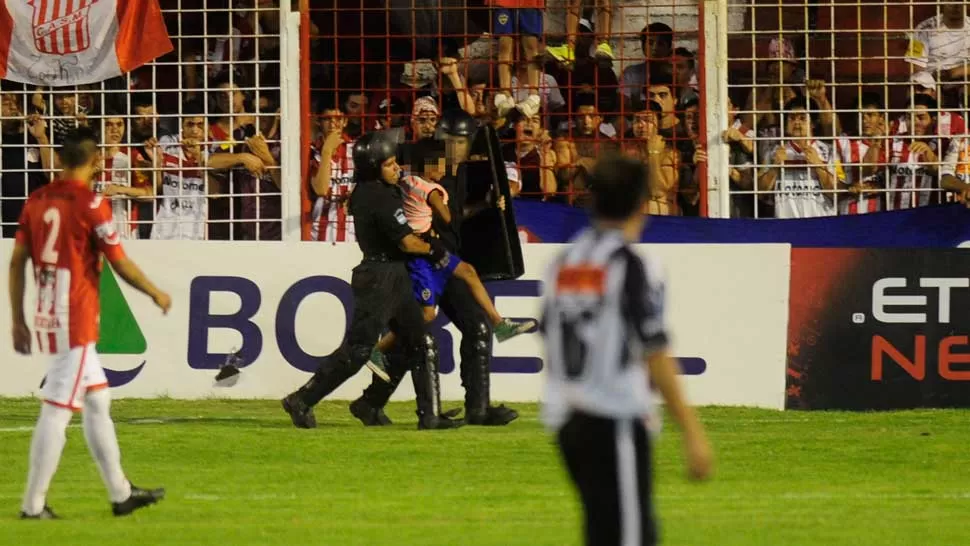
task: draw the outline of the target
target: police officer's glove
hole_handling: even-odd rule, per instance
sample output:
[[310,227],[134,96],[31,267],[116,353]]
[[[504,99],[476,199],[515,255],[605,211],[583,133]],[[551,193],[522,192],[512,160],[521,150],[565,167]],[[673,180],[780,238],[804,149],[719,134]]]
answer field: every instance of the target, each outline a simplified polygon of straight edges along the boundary
[[434,266],[439,268],[446,266],[449,258],[449,255],[447,250],[439,239],[432,239],[427,240],[430,246],[429,259]]

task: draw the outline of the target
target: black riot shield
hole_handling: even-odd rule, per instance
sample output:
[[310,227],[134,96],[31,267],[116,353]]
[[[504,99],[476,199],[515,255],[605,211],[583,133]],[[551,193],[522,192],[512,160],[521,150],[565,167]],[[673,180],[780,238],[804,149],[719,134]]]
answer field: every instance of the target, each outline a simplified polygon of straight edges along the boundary
[[496,203],[499,197],[504,197],[506,205],[504,212],[494,206],[488,205],[479,213],[464,219],[461,225],[461,258],[475,267],[482,280],[507,280],[519,278],[524,272],[524,262],[507,175],[496,132],[491,126],[486,126],[479,131],[489,159],[466,162],[458,175],[465,176],[466,198],[466,207],[477,208],[487,203]]

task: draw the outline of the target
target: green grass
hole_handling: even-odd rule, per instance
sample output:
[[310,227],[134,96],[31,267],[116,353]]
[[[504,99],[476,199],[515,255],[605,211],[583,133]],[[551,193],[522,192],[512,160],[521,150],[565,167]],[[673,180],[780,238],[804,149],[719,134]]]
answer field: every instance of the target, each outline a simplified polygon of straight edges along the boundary
[[[274,401],[116,401],[114,408],[126,471],[137,485],[168,487],[168,499],[127,519],[113,519],[96,469],[87,452],[77,418],[68,433],[68,444],[48,501],[66,520],[53,522],[17,521],[26,468],[30,431],[38,408],[35,400],[0,400],[0,545],[159,545],[190,544],[228,546],[281,544],[462,546],[579,545],[581,512],[550,441],[536,420],[536,406],[519,406],[523,418],[504,429],[466,428],[456,431],[417,432],[411,404],[392,404],[388,412],[397,425],[383,429],[365,429],[349,416],[345,403],[324,403],[317,410],[319,430],[295,430]],[[657,450],[656,487],[665,545],[699,546],[894,545],[917,546],[970,546],[970,436],[967,411],[923,411],[872,414],[775,412],[745,409],[707,408],[700,410],[719,458],[716,479],[704,485],[685,482],[678,435],[669,422]]]

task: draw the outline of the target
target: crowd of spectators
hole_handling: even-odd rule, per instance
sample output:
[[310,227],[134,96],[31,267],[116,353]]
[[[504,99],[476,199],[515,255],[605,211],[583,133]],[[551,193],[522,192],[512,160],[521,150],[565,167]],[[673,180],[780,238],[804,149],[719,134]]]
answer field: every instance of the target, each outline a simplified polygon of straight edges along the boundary
[[[279,240],[282,232],[281,196],[285,184],[298,184],[307,201],[308,239],[349,242],[355,237],[346,202],[353,189],[352,143],[365,131],[390,130],[401,144],[435,137],[439,120],[451,110],[463,110],[497,133],[512,193],[518,198],[576,206],[585,205],[585,172],[602,153],[618,150],[643,160],[652,175],[648,212],[659,215],[699,215],[709,146],[716,142],[704,136],[698,53],[688,48],[698,33],[654,21],[638,31],[639,58],[623,58],[612,23],[619,15],[609,2],[565,2],[566,33],[552,36],[544,31],[541,7],[503,17],[500,5],[485,10],[488,36],[479,32],[435,41],[435,53],[414,61],[413,37],[389,35],[391,8],[380,19],[358,9],[310,9],[311,118],[292,121],[313,126],[307,180],[284,181],[280,172],[280,26],[278,0],[204,0],[204,18],[185,1],[160,0],[176,50],[127,76],[85,88],[38,88],[0,81],[0,216],[3,238],[12,238],[25,195],[50,180],[59,162],[52,150],[69,127],[84,123],[101,131],[105,161],[98,189],[112,200],[120,233],[129,238]],[[895,81],[865,81],[848,108],[836,72],[824,79],[808,73],[811,60],[795,48],[799,41],[783,34],[760,37],[750,82],[730,73],[729,124],[716,130],[729,151],[730,216],[795,218],[896,210],[970,197],[970,155],[966,143],[966,69],[970,59],[970,22],[962,2],[943,2],[904,38],[907,64],[906,93],[893,93]]]

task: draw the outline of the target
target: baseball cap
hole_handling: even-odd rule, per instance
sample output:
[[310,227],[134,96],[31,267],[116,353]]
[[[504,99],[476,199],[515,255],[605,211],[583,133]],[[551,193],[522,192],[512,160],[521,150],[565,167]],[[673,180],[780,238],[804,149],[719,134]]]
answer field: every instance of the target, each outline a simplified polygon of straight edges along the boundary
[[398,97],[383,98],[378,107],[378,113],[381,115],[390,114],[395,115],[407,113],[407,108],[404,102]]
[[930,90],[936,90],[937,82],[931,73],[926,71],[914,72],[910,77],[910,82]]
[[433,98],[425,96],[417,99],[413,105],[412,116],[418,116],[425,113],[431,113],[439,117],[440,112],[437,104]]

